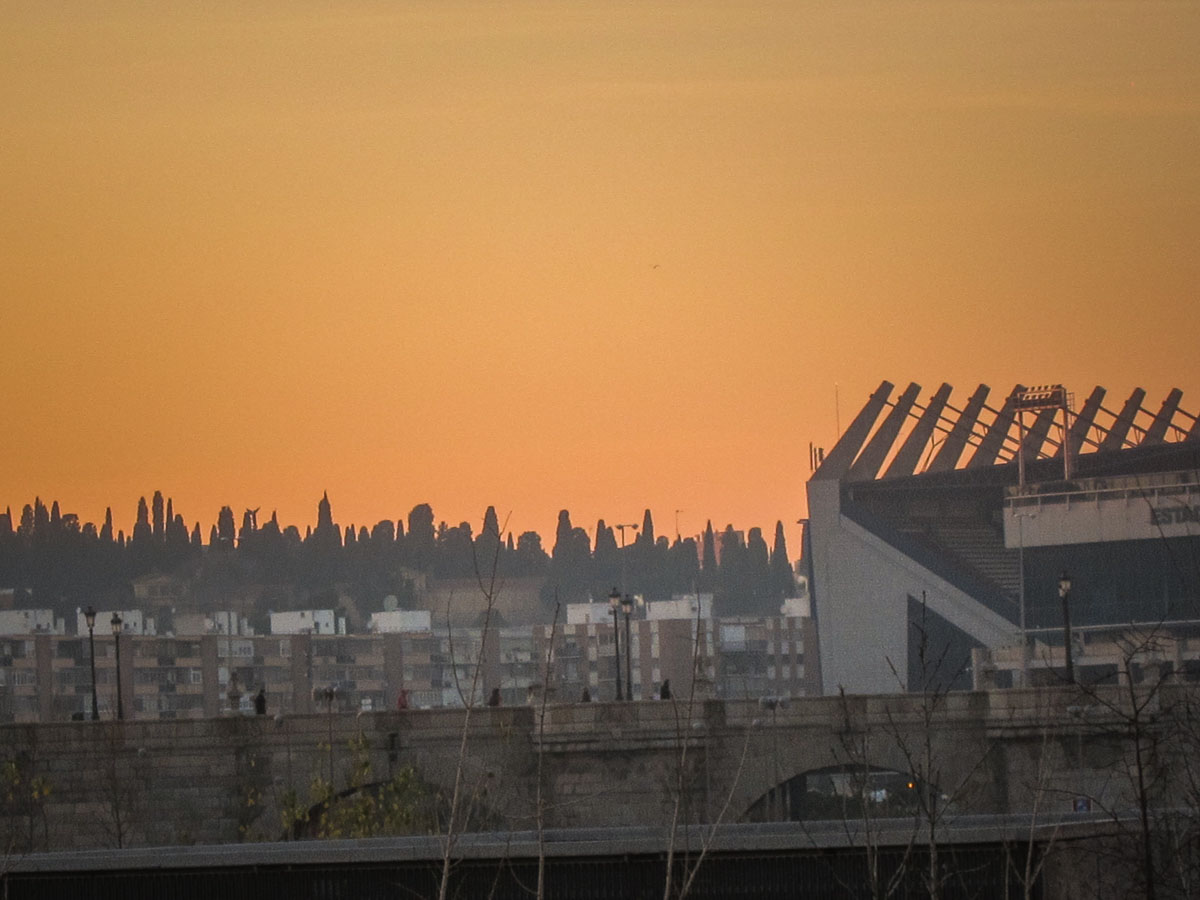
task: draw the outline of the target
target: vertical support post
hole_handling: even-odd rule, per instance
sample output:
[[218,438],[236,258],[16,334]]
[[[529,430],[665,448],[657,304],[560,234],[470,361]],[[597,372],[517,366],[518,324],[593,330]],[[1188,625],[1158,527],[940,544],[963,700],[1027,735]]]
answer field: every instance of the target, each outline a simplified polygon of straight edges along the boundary
[[618,617],[618,609],[615,605],[612,610],[613,615],[614,633],[615,690],[615,699],[620,702],[624,699],[622,687],[621,660],[621,652],[620,629]]
[[91,680],[91,718],[93,722],[99,720],[96,684],[95,656],[94,651],[94,638],[95,610],[90,604],[84,612],[89,634],[89,653]]
[[111,625],[115,642],[116,680],[117,706],[117,720],[123,720],[123,707],[120,650],[120,638],[122,627],[122,620],[118,613],[114,612],[111,621]]
[[631,627],[630,623],[632,603],[627,593],[623,599],[622,606],[624,611],[625,625],[625,640],[626,674],[625,684],[627,701],[633,701],[633,687],[631,666],[632,652]]
[[1060,576],[1059,585],[1059,593],[1062,603],[1064,631],[1064,643],[1066,674],[1067,683],[1075,683],[1069,601],[1072,584],[1069,574],[1064,573]]

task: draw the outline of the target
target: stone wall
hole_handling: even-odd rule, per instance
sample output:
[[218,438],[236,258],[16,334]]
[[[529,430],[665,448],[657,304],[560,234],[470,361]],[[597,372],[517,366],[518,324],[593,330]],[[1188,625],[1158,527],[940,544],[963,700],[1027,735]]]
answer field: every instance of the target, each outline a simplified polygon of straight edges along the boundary
[[[772,709],[751,701],[596,703],[559,704],[537,707],[473,709],[465,745],[459,796],[477,812],[475,821],[497,831],[535,828],[540,769],[543,821],[549,827],[659,824],[741,819],[777,785],[810,771],[859,762],[900,771],[930,771],[960,810],[983,813],[1067,809],[1078,792],[1099,790],[1101,775],[1111,784],[1111,737],[1094,703],[1085,716],[1076,691],[1059,690],[950,694],[934,708],[914,695],[800,699]],[[410,710],[399,712],[213,718],[172,722],[92,722],[0,727],[0,757],[19,781],[0,821],[18,845],[54,849],[275,840],[284,835],[280,812],[289,790],[304,798],[314,777],[330,777],[339,791],[349,784],[356,740],[370,761],[370,780],[382,780],[411,765],[445,810],[453,793],[463,740],[464,710]],[[36,777],[49,793],[32,800],[29,788]],[[1045,795],[1047,771],[1053,779],[1054,796]]]

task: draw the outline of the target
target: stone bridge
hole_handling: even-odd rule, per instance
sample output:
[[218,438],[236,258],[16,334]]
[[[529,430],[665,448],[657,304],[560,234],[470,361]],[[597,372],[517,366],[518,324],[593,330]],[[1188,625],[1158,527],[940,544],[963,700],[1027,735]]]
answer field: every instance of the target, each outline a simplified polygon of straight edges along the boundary
[[462,758],[461,796],[476,813],[475,825],[495,831],[534,829],[540,784],[545,827],[645,825],[680,823],[795,818],[809,773],[870,768],[892,771],[932,789],[959,812],[998,813],[1079,809],[1080,797],[1108,808],[1127,803],[1117,765],[1127,754],[1126,718],[1113,710],[1122,696],[1062,688],[948,694],[934,704],[918,695],[808,698],[777,704],[747,701],[587,703],[538,707],[429,710],[143,722],[85,722],[0,728],[0,747],[8,798],[1,821],[14,843],[38,849],[146,846],[278,839],[284,835],[281,814],[290,794],[307,799],[314,778],[331,779],[338,793],[358,779],[378,782],[411,765],[445,810]]

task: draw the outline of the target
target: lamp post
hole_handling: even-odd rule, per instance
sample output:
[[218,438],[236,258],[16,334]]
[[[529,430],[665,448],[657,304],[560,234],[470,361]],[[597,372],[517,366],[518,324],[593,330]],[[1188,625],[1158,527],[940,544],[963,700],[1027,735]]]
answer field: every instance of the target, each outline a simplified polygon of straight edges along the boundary
[[1036,512],[1024,512],[1016,511],[1014,514],[1018,523],[1019,553],[1018,559],[1019,565],[1019,624],[1021,636],[1021,673],[1022,687],[1029,687],[1029,646],[1027,626],[1024,551],[1023,522],[1027,518],[1036,518]]
[[91,719],[96,722],[99,718],[98,709],[98,702],[96,688],[95,660],[94,651],[94,628],[96,616],[96,610],[90,604],[84,611],[85,618],[89,634],[89,652],[91,679],[91,698],[92,710]]
[[328,751],[329,786],[332,791],[334,781],[333,736],[333,707],[337,692],[336,686],[330,685],[321,691],[320,696],[327,702]]
[[626,667],[626,701],[633,701],[633,688],[631,668],[632,646],[630,630],[630,619],[633,606],[633,598],[628,594],[623,594],[621,601],[621,606],[625,620],[625,645]]
[[610,608],[612,612],[614,628],[615,670],[615,698],[618,702],[623,700],[621,669],[620,632],[618,614],[621,606],[622,596],[615,586],[609,597]]
[[779,773],[779,762],[777,740],[777,723],[776,714],[780,704],[780,698],[774,696],[760,697],[760,707],[769,710],[771,714],[772,736],[773,787],[769,796],[769,806],[768,815],[772,821],[777,821],[779,817],[779,812],[782,802]]
[[121,687],[120,645],[119,641],[122,627],[122,620],[118,613],[114,612],[110,622],[115,642],[116,670],[117,712],[117,720],[123,720],[123,707]]
[[1060,575],[1058,590],[1062,603],[1063,617],[1066,676],[1068,683],[1075,683],[1072,653],[1072,643],[1069,604],[1069,599],[1072,587],[1072,578],[1065,572]]

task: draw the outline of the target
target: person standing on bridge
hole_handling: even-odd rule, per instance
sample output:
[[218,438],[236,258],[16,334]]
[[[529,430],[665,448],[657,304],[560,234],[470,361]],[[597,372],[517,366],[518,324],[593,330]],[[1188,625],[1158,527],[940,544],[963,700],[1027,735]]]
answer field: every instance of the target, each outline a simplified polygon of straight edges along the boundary
[[500,689],[497,687],[492,690],[487,702],[487,705],[491,707],[497,707],[501,706],[501,696]]
[[260,689],[254,699],[255,715],[266,715],[267,703],[265,693],[265,686],[260,686]]
[[672,696],[670,686],[670,680],[668,679],[664,680],[660,688],[660,700],[670,700]]

